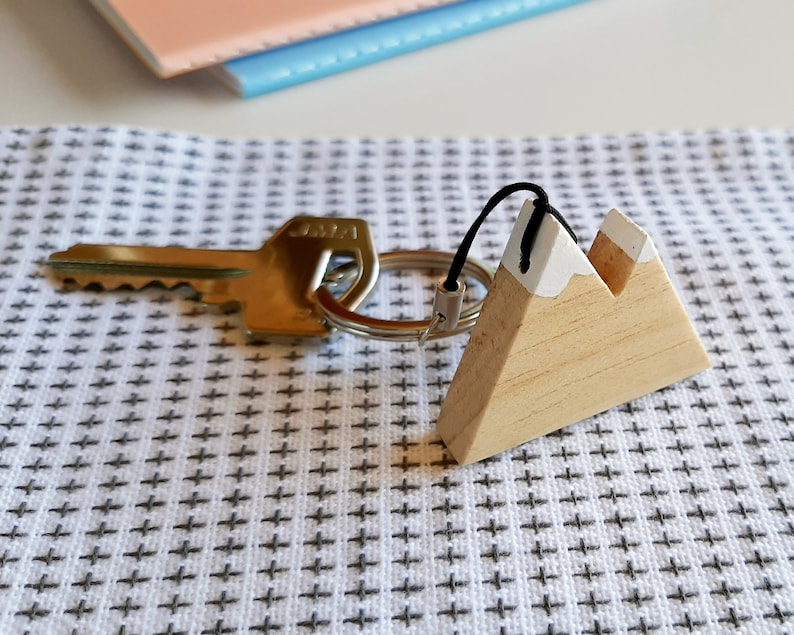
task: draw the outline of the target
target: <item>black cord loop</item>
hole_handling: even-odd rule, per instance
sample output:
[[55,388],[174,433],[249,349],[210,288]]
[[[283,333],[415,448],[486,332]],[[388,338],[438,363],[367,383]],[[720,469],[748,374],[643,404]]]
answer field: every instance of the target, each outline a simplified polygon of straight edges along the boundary
[[536,195],[535,208],[528,222],[521,240],[519,268],[522,273],[526,273],[530,266],[530,253],[545,214],[551,214],[566,230],[577,244],[578,239],[560,212],[551,206],[546,192],[538,185],[528,182],[518,182],[503,187],[490,198],[477,218],[468,231],[455,254],[446,279],[443,284],[444,289],[451,292],[457,290],[459,277],[477,233],[487,217],[496,206],[509,196],[519,191],[530,191]]

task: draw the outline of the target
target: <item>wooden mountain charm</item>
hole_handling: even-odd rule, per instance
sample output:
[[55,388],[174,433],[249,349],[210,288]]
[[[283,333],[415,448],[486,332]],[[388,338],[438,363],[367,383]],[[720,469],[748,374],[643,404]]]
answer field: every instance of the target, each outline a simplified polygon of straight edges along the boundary
[[463,464],[478,461],[676,382],[711,367],[708,357],[692,326],[648,235],[615,209],[606,217],[587,258],[556,219],[546,213],[532,248],[530,269],[524,275],[518,268],[521,236],[534,207],[530,200],[523,208],[438,418],[439,433],[457,461]]

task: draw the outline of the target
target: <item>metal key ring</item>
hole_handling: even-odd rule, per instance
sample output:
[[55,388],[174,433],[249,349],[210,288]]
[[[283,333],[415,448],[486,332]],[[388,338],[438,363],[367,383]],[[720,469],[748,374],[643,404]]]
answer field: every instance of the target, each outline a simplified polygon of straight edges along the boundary
[[[461,333],[472,328],[479,316],[483,301],[481,300],[461,313],[457,328],[445,331],[435,331],[431,330],[435,322],[431,320],[387,320],[370,317],[347,309],[339,303],[324,283],[316,291],[315,298],[318,308],[328,324],[350,334],[374,339],[392,341],[419,341],[425,339],[433,339]],[[443,270],[448,269],[455,254],[445,252],[428,250],[390,252],[379,254],[380,271],[400,269],[418,269]],[[493,269],[484,263],[470,258],[465,264],[461,272],[477,280],[488,289],[495,273]],[[343,267],[331,273],[331,277],[344,278]]]

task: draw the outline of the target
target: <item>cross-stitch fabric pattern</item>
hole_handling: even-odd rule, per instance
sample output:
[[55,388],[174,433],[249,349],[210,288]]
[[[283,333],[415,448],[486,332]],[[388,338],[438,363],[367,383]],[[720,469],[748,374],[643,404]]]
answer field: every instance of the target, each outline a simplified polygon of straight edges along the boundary
[[[794,134],[753,130],[552,139],[236,141],[117,128],[0,129],[0,622],[4,633],[215,633],[386,632],[454,633],[790,632],[794,621],[794,405],[791,400],[794,371]],[[453,251],[490,194],[517,179],[539,182],[588,247],[608,209],[618,207],[650,233],[714,364],[708,372],[477,464],[457,467],[435,432],[434,422],[468,338],[459,336],[418,346],[341,336],[318,343],[295,339],[249,342],[238,313],[202,306],[185,289],[85,290],[64,287],[45,266],[48,255],[78,242],[254,249],[295,214],[361,217],[369,221],[379,250],[430,248]],[[432,277],[388,272],[365,310],[381,317],[423,318],[430,311]],[[474,245],[473,255],[497,264],[522,200],[519,194],[494,211]]]

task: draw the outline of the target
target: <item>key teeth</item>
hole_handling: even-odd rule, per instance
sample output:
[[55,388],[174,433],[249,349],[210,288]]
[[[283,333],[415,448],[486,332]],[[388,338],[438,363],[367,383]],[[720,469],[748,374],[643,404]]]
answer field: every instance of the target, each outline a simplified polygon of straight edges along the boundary
[[96,288],[100,290],[109,291],[121,290],[123,289],[136,291],[153,286],[171,290],[177,287],[182,286],[193,288],[190,284],[179,280],[142,280],[134,282],[128,279],[116,281],[106,280],[98,280],[91,277],[69,276],[61,276],[60,279],[66,284],[72,284],[82,289],[91,288]]

